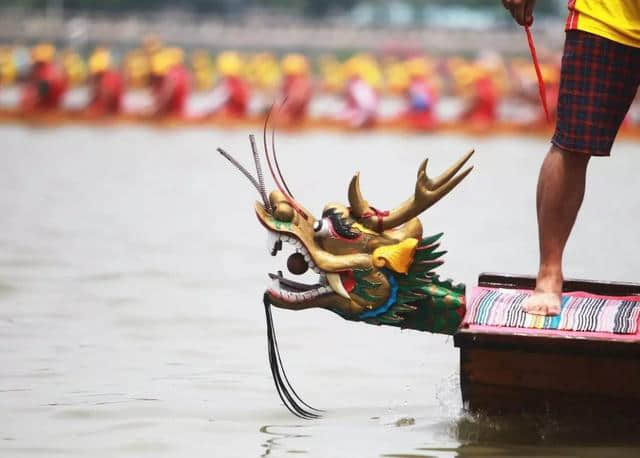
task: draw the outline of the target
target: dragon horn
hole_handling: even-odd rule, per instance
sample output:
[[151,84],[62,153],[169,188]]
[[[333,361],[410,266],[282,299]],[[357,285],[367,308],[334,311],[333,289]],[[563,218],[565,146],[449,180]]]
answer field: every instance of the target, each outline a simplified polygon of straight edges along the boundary
[[472,171],[473,167],[469,167],[458,173],[475,151],[471,150],[455,163],[441,175],[434,179],[427,178],[426,169],[428,161],[424,160],[419,167],[415,193],[398,207],[381,215],[371,207],[367,201],[362,197],[359,184],[359,174],[355,175],[349,186],[349,199],[352,213],[355,217],[360,219],[362,224],[379,232],[403,224],[417,216],[437,202],[454,188]]
[[350,183],[348,191],[348,197],[351,208],[351,213],[358,218],[360,218],[370,210],[369,203],[363,198],[360,190],[359,177],[359,172],[355,174]]
[[[437,178],[431,181],[434,188],[439,188],[453,178],[456,174],[474,153],[473,148],[471,150],[450,167],[449,169],[444,172]],[[427,160],[422,164],[425,166],[420,168],[420,171],[425,171]],[[467,172],[466,170],[464,174],[466,176]],[[459,181],[461,180],[457,180],[456,185]]]

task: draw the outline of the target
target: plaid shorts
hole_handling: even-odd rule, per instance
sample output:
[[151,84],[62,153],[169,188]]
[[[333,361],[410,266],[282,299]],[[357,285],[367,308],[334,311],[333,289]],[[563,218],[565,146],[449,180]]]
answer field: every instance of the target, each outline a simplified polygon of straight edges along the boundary
[[555,133],[552,139],[553,144],[564,150],[598,156],[608,156],[619,128],[627,113],[640,84],[640,48],[630,47],[596,35],[577,30],[567,31],[562,64]]

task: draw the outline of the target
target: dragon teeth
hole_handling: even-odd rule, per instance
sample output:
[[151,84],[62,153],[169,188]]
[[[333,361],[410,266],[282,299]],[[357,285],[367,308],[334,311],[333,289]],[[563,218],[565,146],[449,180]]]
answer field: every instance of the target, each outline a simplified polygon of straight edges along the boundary
[[[327,285],[327,280],[322,270],[316,266],[308,251],[303,243],[298,238],[291,236],[279,234],[275,232],[267,231],[267,248],[270,255],[275,256],[281,247],[278,247],[278,243],[287,243],[295,246],[297,252],[302,254],[310,269],[320,276],[320,284]],[[315,290],[298,293],[295,293],[282,290],[278,279],[274,279],[270,290],[274,295],[290,302],[300,302],[324,294],[334,292],[329,286],[321,287]]]
[[279,239],[278,235],[276,233],[269,231],[267,231],[267,242],[266,240],[268,254],[272,254],[274,252],[275,246]]
[[345,289],[339,274],[332,273],[328,273],[326,276],[329,284],[332,290],[337,294],[347,299],[350,299],[348,292]]
[[313,260],[309,259],[307,262],[310,268],[315,272],[319,274],[321,274],[321,270],[313,263]]
[[290,303],[304,302],[328,293],[332,293],[334,291],[328,286],[324,286],[313,290],[301,292],[292,292],[284,290],[280,288],[279,281],[275,278],[272,288],[268,289],[272,295]]

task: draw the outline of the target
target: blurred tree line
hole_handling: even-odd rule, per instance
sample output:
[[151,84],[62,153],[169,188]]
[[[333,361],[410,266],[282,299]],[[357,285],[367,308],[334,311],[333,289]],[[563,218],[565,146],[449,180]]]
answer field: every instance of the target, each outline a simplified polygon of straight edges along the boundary
[[[174,0],[0,0],[0,6],[18,6],[35,9],[60,8],[73,11],[119,12],[138,11],[156,11],[166,9],[190,11],[200,13],[231,15],[241,14],[249,8],[262,8],[280,10],[313,18],[321,18],[333,13],[345,12],[360,4],[376,4],[385,3],[385,0],[182,0],[178,3]],[[444,5],[482,9],[495,9],[502,8],[501,0],[457,0],[453,2],[449,0],[402,0],[405,4],[418,8],[430,5]],[[536,8],[537,13],[552,13],[558,11],[559,5],[566,0],[538,0]]]

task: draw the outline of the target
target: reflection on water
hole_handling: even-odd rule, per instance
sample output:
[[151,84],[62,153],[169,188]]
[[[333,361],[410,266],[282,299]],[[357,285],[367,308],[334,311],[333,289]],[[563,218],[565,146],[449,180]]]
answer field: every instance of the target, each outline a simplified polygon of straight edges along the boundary
[[[260,428],[260,432],[271,437],[264,442],[263,446],[265,450],[261,457],[271,456],[271,454],[283,448],[282,443],[286,442],[288,448],[289,447],[294,446],[296,438],[300,438],[309,437],[309,435],[303,434],[296,434],[291,432],[281,431],[284,429],[289,429],[293,431],[300,429],[304,430],[304,426],[300,425],[287,426],[281,425],[266,425]],[[285,453],[298,453],[303,454],[308,453],[304,450],[302,450],[287,448]]]
[[[264,234],[251,209],[257,195],[214,151],[220,145],[250,164],[247,131],[69,127],[53,130],[0,125],[0,456],[241,457],[307,455],[317,457],[402,456],[623,456],[638,452],[635,435],[608,436],[581,421],[572,426],[545,421],[529,425],[513,419],[498,421],[461,415],[457,353],[448,337],[347,322],[320,309],[296,313],[273,310],[283,360],[293,384],[310,404],[328,408],[322,420],[297,421],[280,405],[268,367],[262,291],[269,282],[266,273],[285,267],[264,252]],[[410,181],[425,154],[435,174],[471,147],[476,147],[475,172],[443,202],[428,210],[423,219],[427,233],[444,231],[443,248],[449,251],[441,274],[471,284],[480,271],[531,273],[536,262],[534,194],[537,171],[547,141],[530,139],[441,136],[393,136],[371,133],[344,135],[318,133],[280,135],[278,150],[288,183],[305,206],[318,213],[327,201],[345,202],[351,173],[360,169],[363,190],[379,209],[394,207],[413,191]],[[636,246],[640,196],[636,188],[637,144],[619,143],[611,160],[594,162],[590,169],[589,192],[567,254],[567,271],[573,276],[637,282],[640,258],[627,256]],[[599,250],[583,250],[597,240]]]

